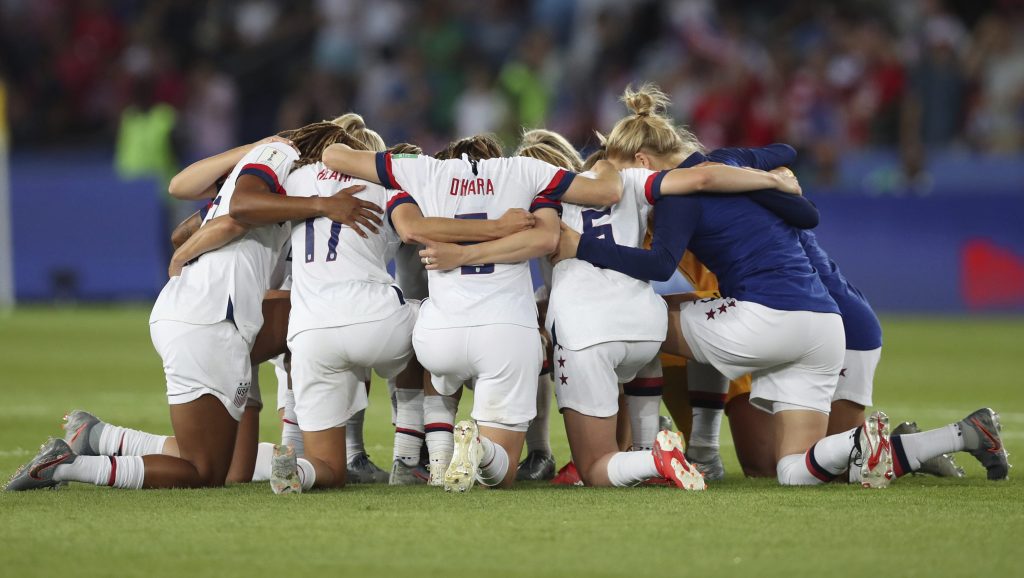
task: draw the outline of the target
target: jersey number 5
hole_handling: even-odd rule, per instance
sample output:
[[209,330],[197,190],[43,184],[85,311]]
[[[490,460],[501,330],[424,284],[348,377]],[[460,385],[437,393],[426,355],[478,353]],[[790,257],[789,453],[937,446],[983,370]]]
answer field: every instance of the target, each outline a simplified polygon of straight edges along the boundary
[[[315,236],[314,223],[317,218],[309,218],[305,220],[305,263],[313,262],[315,258]],[[338,255],[337,250],[342,223],[332,222],[331,228],[331,232],[327,247],[327,262],[335,261]]]
[[[485,264],[464,266],[461,267],[461,274],[464,275],[490,274],[494,272],[495,267],[493,263],[489,264]],[[487,220],[487,213],[471,213],[469,214],[463,214],[455,215],[455,219],[464,219]],[[473,242],[460,243],[466,245],[477,244]]]
[[602,217],[609,216],[611,211],[611,207],[601,210],[585,210],[581,213],[583,220],[583,234],[592,234],[598,238],[614,241],[612,225],[608,224],[595,226],[594,221]]

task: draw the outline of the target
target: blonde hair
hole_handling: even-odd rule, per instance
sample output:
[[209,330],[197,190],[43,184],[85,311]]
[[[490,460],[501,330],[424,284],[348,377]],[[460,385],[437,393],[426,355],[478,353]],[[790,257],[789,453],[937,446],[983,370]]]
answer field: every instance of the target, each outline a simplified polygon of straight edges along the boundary
[[309,164],[319,162],[325,149],[333,143],[343,143],[357,150],[367,150],[364,142],[355,138],[343,128],[331,122],[317,122],[295,129],[279,132],[278,136],[291,140],[299,152],[300,158],[291,166],[293,170]]
[[642,151],[655,156],[667,158],[681,154],[685,156],[703,150],[699,140],[685,128],[675,126],[664,113],[671,102],[668,96],[654,83],[646,83],[635,90],[629,85],[620,100],[624,102],[632,114],[618,122],[607,137],[599,133],[597,135],[609,158],[624,160],[633,158],[638,153]]
[[342,128],[355,139],[361,142],[366,146],[365,150],[380,152],[387,150],[387,146],[381,136],[376,132],[371,129],[367,128],[363,117],[356,113],[347,113],[333,119],[329,122]]
[[542,142],[520,147],[515,156],[528,157],[543,161],[551,165],[579,173],[580,165],[574,162],[564,152],[553,146],[547,143]]
[[523,150],[534,145],[543,144],[559,152],[569,163],[563,167],[578,173],[582,170],[583,160],[577,149],[564,137],[556,132],[545,129],[533,129],[524,131],[519,149],[515,154],[519,156],[529,156],[521,154]]

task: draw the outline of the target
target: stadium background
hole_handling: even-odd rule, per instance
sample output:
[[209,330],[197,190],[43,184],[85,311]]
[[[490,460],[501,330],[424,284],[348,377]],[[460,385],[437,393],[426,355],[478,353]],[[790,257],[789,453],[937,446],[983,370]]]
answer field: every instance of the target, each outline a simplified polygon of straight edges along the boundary
[[808,196],[822,208],[821,242],[881,311],[1024,311],[1024,33],[1021,1],[936,0],[819,2],[759,1],[452,0],[304,1],[249,0],[240,2],[7,0],[0,3],[0,77],[5,88],[11,148],[9,180],[15,290],[19,301],[152,300],[165,280],[168,229],[194,207],[170,202],[165,192],[168,176],[194,160],[287,128],[355,109],[390,142],[411,141],[433,151],[452,137],[493,130],[514,148],[519,127],[544,126],[562,132],[583,149],[595,147],[594,129],[607,131],[625,111],[616,98],[630,81],[656,80],[673,98],[672,116],[692,129],[708,147],[789,142],[801,151],[797,170]]

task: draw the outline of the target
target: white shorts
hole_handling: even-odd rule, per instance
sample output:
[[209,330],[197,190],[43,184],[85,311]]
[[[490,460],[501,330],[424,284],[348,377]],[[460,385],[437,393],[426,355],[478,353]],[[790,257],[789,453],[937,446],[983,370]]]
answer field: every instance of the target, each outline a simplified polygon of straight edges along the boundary
[[431,373],[433,386],[441,395],[453,395],[466,381],[475,380],[474,404],[471,416],[475,421],[519,427],[533,419],[536,414],[538,377],[543,359],[543,354],[540,335],[537,329],[510,324],[495,324],[481,326],[440,329],[427,329],[417,326],[413,336],[413,342],[419,362]]
[[774,401],[822,412],[829,413],[843,361],[845,346],[845,336],[841,316],[837,314],[802,311],[775,310],[756,303],[728,298],[698,300],[682,304],[680,311],[680,321],[682,333],[696,361],[712,365],[732,381],[750,372],[752,379],[750,403],[771,413]]
[[161,320],[150,324],[152,342],[162,360],[167,384],[168,403],[172,405],[192,402],[203,395],[213,395],[219,399],[233,418],[240,421],[247,404],[251,380],[251,366],[249,358],[249,346],[231,321],[224,321],[208,325],[200,325],[168,320]]
[[[570,409],[588,416],[607,417],[618,414],[619,384],[632,381],[659,353],[661,342],[640,341],[636,342],[608,342],[598,344],[576,351],[556,346],[554,362],[554,377],[559,410]],[[660,375],[660,363],[657,368]]]
[[320,431],[341,426],[355,413],[368,407],[365,383],[369,367],[374,369],[383,377],[388,378],[401,373],[413,355],[411,336],[418,309],[418,302],[410,301],[403,307],[384,320],[343,326],[302,331],[291,338],[288,343],[291,353],[291,374],[297,420],[303,431]]
[[872,396],[874,375],[881,357],[881,347],[873,350],[862,351],[858,350],[846,350],[844,362],[842,367],[833,401],[846,400],[868,407],[873,405]]

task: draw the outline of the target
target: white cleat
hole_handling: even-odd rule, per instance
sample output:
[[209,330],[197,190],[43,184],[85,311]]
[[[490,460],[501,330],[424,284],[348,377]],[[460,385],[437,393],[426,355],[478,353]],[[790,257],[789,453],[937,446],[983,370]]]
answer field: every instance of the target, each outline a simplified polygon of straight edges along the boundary
[[477,425],[472,420],[465,420],[456,424],[453,431],[454,443],[454,452],[452,460],[445,472],[443,478],[443,487],[446,492],[465,492],[472,488],[476,481],[483,452],[479,439],[479,431]]
[[273,494],[302,493],[302,486],[299,475],[295,453],[291,446],[274,444],[271,468],[270,484]]
[[429,467],[429,477],[427,483],[428,486],[439,487],[443,487],[445,474],[451,462],[450,456],[448,461],[436,460],[430,460]]
[[860,450],[862,487],[879,489],[888,487],[890,483],[895,477],[893,469],[893,459],[889,433],[889,420],[885,412],[875,411],[865,422],[860,433],[858,443]]

